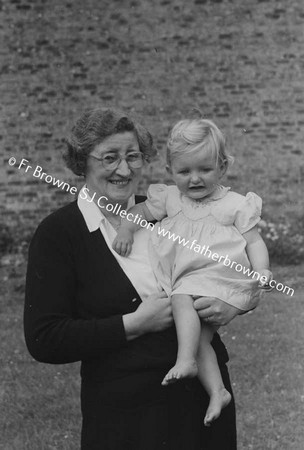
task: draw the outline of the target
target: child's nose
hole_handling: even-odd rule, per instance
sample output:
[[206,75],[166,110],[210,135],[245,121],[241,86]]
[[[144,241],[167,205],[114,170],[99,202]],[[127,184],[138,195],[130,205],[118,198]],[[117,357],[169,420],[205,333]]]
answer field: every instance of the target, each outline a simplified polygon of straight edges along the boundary
[[194,183],[198,183],[200,180],[199,175],[196,173],[192,173],[191,176],[191,182]]

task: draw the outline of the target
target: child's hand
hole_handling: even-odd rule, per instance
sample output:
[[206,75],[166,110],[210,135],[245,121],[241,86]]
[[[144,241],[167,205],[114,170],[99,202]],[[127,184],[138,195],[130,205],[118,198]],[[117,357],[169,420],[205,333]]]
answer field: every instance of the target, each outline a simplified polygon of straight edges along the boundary
[[131,253],[133,241],[133,233],[128,230],[127,230],[122,229],[118,230],[117,235],[113,242],[112,247],[116,252],[122,256],[126,257]]
[[263,276],[264,278],[261,282],[261,278],[258,286],[262,289],[266,291],[269,291],[273,290],[273,286],[272,288],[269,283],[273,278],[272,272],[271,271],[267,269],[264,269],[259,272],[262,278]]

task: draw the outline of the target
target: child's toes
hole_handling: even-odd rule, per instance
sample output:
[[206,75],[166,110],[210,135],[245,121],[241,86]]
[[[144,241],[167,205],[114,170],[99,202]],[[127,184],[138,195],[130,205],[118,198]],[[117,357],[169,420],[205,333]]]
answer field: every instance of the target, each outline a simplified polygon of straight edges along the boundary
[[167,382],[170,383],[174,378],[174,373],[169,373],[171,374],[168,374],[167,378]]
[[212,416],[208,414],[207,414],[204,419],[204,424],[206,427],[210,427],[212,422],[213,422],[214,418],[212,418]]
[[169,384],[170,380],[170,374],[167,374],[164,378],[161,384],[164,385],[164,386]]

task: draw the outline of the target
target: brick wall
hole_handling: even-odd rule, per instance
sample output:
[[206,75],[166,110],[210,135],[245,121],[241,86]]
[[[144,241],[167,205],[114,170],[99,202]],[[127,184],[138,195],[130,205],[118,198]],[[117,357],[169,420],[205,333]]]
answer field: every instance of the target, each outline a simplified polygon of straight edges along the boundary
[[[33,169],[40,164],[45,172],[78,187],[79,183],[62,164],[61,154],[64,149],[62,141],[77,116],[87,107],[114,105],[136,112],[153,133],[161,155],[160,159],[147,168],[140,190],[144,192],[149,182],[168,180],[164,168],[165,141],[169,126],[189,112],[193,106],[198,106],[206,116],[216,121],[226,134],[230,153],[235,156],[235,163],[229,171],[227,183],[239,192],[255,191],[263,197],[265,215],[278,218],[303,215],[303,186],[304,168],[303,145],[304,105],[304,4],[302,0],[279,1],[273,0],[190,0],[155,0],[112,1],[108,0],[1,0],[0,5],[1,68],[0,193],[0,215],[9,224],[21,223],[30,227],[37,224],[44,215],[76,197],[33,177]],[[26,158],[32,167],[28,172],[17,167],[22,158]],[[8,166],[9,157],[16,157],[16,166]]]

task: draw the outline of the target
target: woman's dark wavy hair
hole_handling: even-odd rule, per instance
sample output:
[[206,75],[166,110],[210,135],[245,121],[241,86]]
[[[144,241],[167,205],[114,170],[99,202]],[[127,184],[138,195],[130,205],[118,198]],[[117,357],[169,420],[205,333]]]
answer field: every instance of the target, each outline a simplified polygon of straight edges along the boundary
[[139,124],[135,119],[131,118],[128,114],[117,109],[110,108],[106,109],[98,108],[99,109],[88,110],[78,119],[73,127],[70,136],[65,141],[67,148],[63,158],[68,168],[72,170],[75,175],[84,176],[86,173],[87,162],[88,156],[96,146],[100,144],[105,138],[118,133],[129,132],[134,132],[138,141],[140,151],[145,155],[145,159],[149,161],[157,152],[153,144],[153,138],[146,128]]

